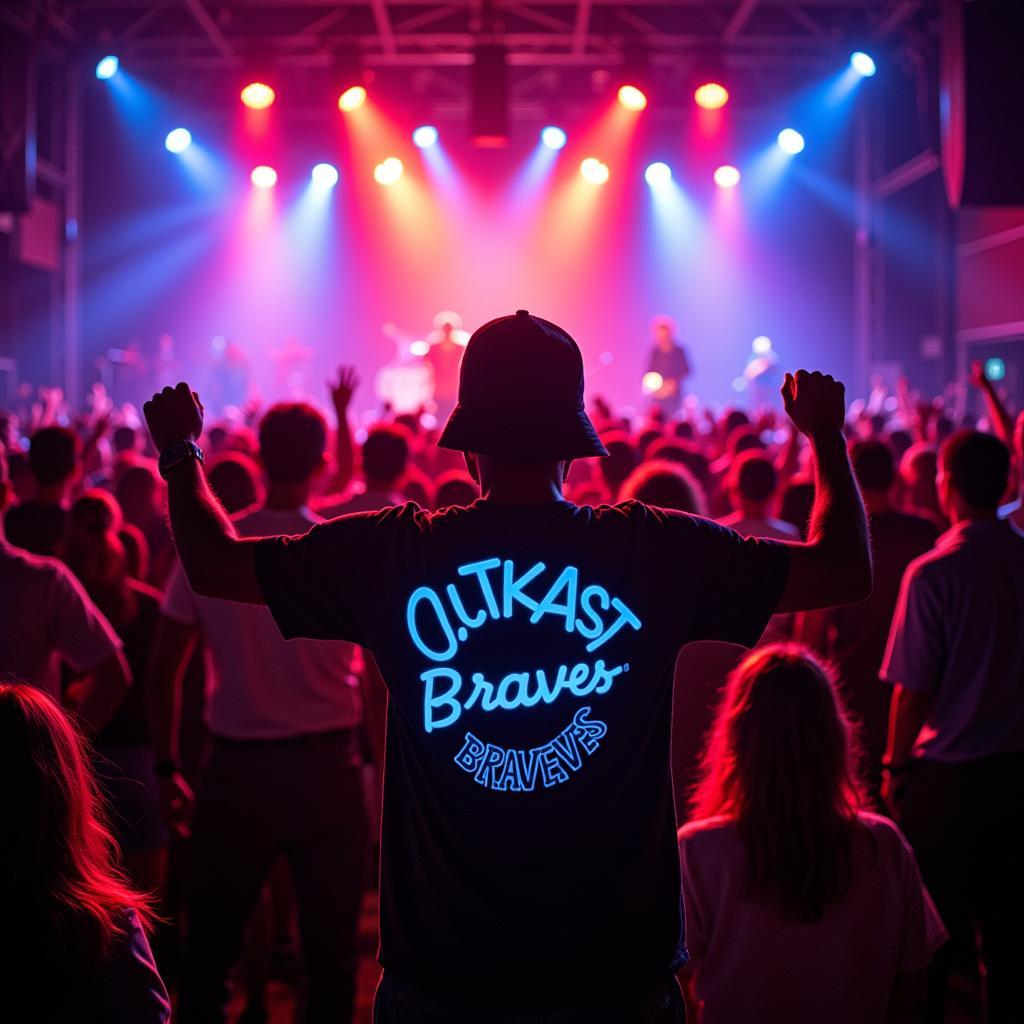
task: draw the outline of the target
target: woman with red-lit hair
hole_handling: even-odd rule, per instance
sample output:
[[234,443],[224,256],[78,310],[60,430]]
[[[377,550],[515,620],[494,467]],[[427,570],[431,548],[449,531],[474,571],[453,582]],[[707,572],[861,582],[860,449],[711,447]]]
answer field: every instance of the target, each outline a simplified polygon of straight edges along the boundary
[[922,883],[909,845],[892,821],[867,811],[856,764],[852,731],[831,673],[805,649],[794,645],[770,645],[751,652],[731,674],[707,744],[702,776],[693,797],[694,819],[679,832],[689,965],[687,989],[703,1023],[827,1021],[836,1024],[921,1020],[926,964],[947,935]]
[[27,685],[0,682],[0,874],[0,905],[4,917],[0,936],[0,1020],[49,1024],[98,1024],[102,1022],[165,1024],[170,1018],[170,1005],[145,936],[152,918],[146,900],[131,888],[115,863],[115,846],[103,818],[99,795],[88,764],[83,741],[58,705],[48,695]]

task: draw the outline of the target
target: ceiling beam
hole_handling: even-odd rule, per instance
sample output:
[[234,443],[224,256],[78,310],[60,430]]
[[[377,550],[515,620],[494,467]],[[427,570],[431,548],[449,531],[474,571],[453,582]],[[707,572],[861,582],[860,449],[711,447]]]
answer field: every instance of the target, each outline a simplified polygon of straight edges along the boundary
[[578,55],[585,52],[588,36],[592,4],[592,0],[579,0],[576,7],[575,18],[573,29],[573,38],[571,48],[571,52]]
[[761,0],[741,0],[729,20],[723,32],[723,39],[727,42],[733,41],[745,27],[758,4]]
[[224,57],[234,58],[234,50],[224,34],[203,5],[202,0],[182,0],[186,8]]
[[386,0],[371,0],[371,6],[377,31],[380,38],[382,52],[388,55],[393,55],[396,51],[395,38],[387,8]]

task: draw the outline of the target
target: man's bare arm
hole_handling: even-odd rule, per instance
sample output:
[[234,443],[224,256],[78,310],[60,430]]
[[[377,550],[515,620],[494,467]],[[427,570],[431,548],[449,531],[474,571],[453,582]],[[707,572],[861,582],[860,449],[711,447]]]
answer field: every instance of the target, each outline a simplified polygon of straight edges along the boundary
[[132,683],[131,673],[122,651],[116,650],[90,673],[90,678],[74,711],[91,735],[96,735],[109,722],[124,699]]
[[[188,458],[168,471],[168,504],[172,531],[182,566],[194,591],[202,595],[255,604],[265,603],[256,575],[253,556],[256,540],[238,538],[228,516],[208,487],[202,467],[196,459]],[[175,441],[196,441],[202,432],[202,407],[196,396],[183,381],[174,388],[166,388],[143,406],[148,425],[158,451]]]
[[890,705],[887,748],[885,757],[886,763],[900,768],[910,760],[916,739],[927,719],[934,699],[932,694],[912,691],[896,683],[893,688]]
[[862,600],[871,594],[872,568],[868,524],[859,489],[850,462],[842,429],[845,413],[844,386],[828,376],[800,371],[794,377],[788,374],[782,390],[786,410],[798,429],[808,437],[814,455],[815,477],[815,497],[807,543],[791,545],[791,565],[788,583],[778,608],[780,612],[803,611]]

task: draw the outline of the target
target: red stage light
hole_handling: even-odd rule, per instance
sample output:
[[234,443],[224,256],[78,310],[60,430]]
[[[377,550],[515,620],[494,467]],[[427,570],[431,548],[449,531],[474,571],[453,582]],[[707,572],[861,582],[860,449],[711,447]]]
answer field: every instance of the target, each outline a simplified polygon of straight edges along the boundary
[[276,96],[274,89],[263,82],[255,81],[245,86],[241,91],[240,98],[244,105],[251,109],[258,110],[266,109],[274,103]]
[[628,110],[637,111],[643,110],[647,105],[648,100],[646,94],[637,86],[631,84],[627,84],[620,87],[617,94],[619,103]]
[[720,109],[728,103],[729,93],[725,87],[717,82],[709,81],[698,86],[694,93],[694,98],[697,105],[706,110],[713,110]]

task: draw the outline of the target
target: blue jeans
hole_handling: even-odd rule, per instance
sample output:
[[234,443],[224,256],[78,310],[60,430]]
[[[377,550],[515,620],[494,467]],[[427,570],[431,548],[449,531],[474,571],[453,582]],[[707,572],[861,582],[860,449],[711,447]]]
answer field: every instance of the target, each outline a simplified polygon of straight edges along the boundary
[[374,1005],[373,1024],[685,1024],[685,1011],[683,998],[675,979],[671,979],[654,991],[613,1004],[596,1007],[554,1011],[513,1011],[480,1007],[469,1008],[424,994],[400,981],[390,971],[384,971],[378,987]]

